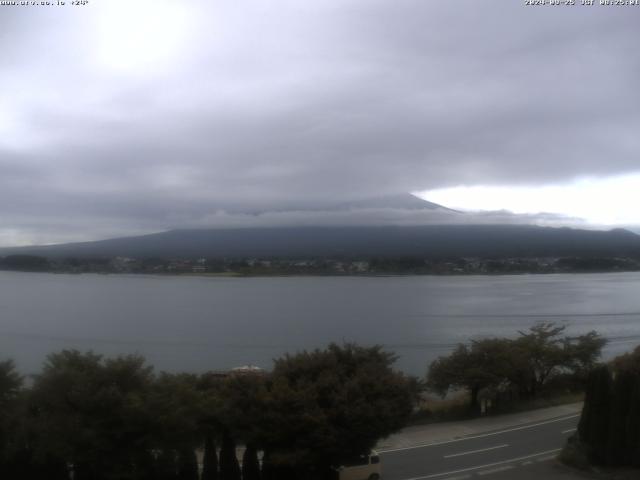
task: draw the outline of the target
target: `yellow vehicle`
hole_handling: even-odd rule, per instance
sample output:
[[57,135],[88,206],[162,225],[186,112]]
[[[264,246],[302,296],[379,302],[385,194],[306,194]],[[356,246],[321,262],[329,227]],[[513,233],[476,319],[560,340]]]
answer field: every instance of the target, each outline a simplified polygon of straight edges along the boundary
[[381,469],[380,458],[378,454],[373,452],[369,455],[360,457],[351,462],[349,462],[337,469],[338,477],[339,480],[381,480]]

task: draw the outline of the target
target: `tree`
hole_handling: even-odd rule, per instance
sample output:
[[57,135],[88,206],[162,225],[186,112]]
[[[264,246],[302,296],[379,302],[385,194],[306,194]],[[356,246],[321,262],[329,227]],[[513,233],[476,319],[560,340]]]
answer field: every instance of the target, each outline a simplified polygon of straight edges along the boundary
[[202,397],[197,388],[198,376],[190,374],[170,374],[163,371],[151,384],[146,401],[147,412],[151,419],[149,426],[154,448],[164,450],[173,450],[179,452],[194,450],[202,445],[202,435],[200,424],[202,415]]
[[606,341],[594,331],[578,337],[561,336],[566,327],[549,323],[538,323],[515,339],[501,338],[491,338],[474,341],[468,346],[461,343],[449,356],[442,356],[431,363],[427,376],[427,387],[443,396],[452,389],[467,389],[470,394],[470,406],[472,411],[477,411],[479,406],[478,397],[481,390],[488,389],[515,388],[522,398],[535,397],[547,384],[550,379],[560,374],[568,374],[580,381],[586,381],[586,375],[594,366]]
[[189,448],[184,448],[179,452],[178,459],[178,472],[177,476],[178,480],[199,480],[198,469],[198,464],[196,454],[194,450]]
[[332,466],[338,466],[357,456],[368,454],[378,441],[403,427],[411,414],[416,395],[415,383],[391,368],[396,357],[378,347],[365,348],[351,344],[339,345],[331,344],[327,349],[288,355],[276,360],[262,421],[262,438],[260,443],[265,450],[270,470],[293,470],[298,478],[310,479],[326,475]]
[[617,357],[610,364],[597,367],[589,374],[583,410],[578,427],[577,438],[572,439],[574,448],[578,447],[591,463],[600,465],[619,466],[640,466],[640,346],[634,352]]
[[218,480],[218,461],[215,442],[212,435],[208,434],[205,439],[203,462],[202,480]]
[[476,412],[479,408],[478,396],[481,390],[492,387],[498,388],[506,379],[517,376],[513,368],[514,356],[511,342],[506,339],[486,339],[472,342],[471,347],[461,344],[448,356],[442,356],[431,363],[427,376],[427,387],[444,396],[452,389],[461,388],[467,389],[470,394],[470,409]]
[[236,446],[235,442],[228,431],[225,430],[222,439],[222,444],[220,454],[220,474],[219,476],[220,480],[241,480],[241,472],[236,453]]
[[[260,479],[260,468],[257,456],[257,445],[264,439],[262,421],[266,406],[266,398],[268,394],[268,384],[266,376],[259,374],[248,374],[244,375],[232,375],[218,384],[219,409],[220,423],[226,435],[240,442],[246,446],[243,458],[242,480]],[[229,456],[229,462],[232,466],[229,475],[235,476],[235,450],[234,457]],[[221,479],[222,475],[223,453],[221,450]],[[223,449],[224,451],[224,435],[223,437]]]
[[8,476],[10,465],[15,460],[13,457],[19,453],[16,449],[18,449],[16,436],[18,428],[16,424],[16,416],[19,410],[19,397],[23,382],[23,378],[16,372],[14,362],[8,359],[7,361],[0,362],[0,477]]
[[246,445],[259,445],[262,438],[263,429],[261,423],[267,404],[268,391],[269,385],[267,376],[259,374],[245,374],[243,375],[231,375],[219,383],[216,393],[218,400],[218,421],[220,430],[229,432],[233,439]]
[[563,340],[559,335],[565,330],[566,326],[558,326],[551,322],[542,322],[531,327],[528,332],[519,332],[521,337],[514,341],[514,345],[521,357],[527,359],[526,371],[522,375],[524,383],[520,385],[522,392],[534,397],[558,367],[566,365],[568,361]]
[[631,407],[626,418],[625,430],[627,441],[626,449],[627,453],[626,459],[628,464],[637,468],[640,467],[640,375],[637,375],[633,391],[631,394],[630,403]]
[[528,332],[520,332],[520,337],[514,341],[514,345],[520,359],[526,360],[526,366],[521,376],[522,381],[519,385],[521,393],[534,398],[545,385],[549,379],[561,372],[569,372],[578,377],[586,379],[586,375],[594,366],[600,357],[602,349],[606,343],[606,339],[602,338],[597,332],[593,331],[577,337],[562,336],[567,326],[559,326],[552,322],[541,322],[530,328]]
[[615,375],[612,402],[612,423],[610,427],[610,448],[608,460],[610,464],[640,467],[640,345],[633,352],[616,357],[611,363],[613,371]]
[[0,362],[0,408],[5,409],[9,404],[15,400],[21,387],[22,387],[23,379],[16,371],[14,362],[11,360]]
[[631,373],[640,374],[640,346],[637,346],[632,352],[621,355],[617,357],[612,361],[612,365],[615,371],[619,372],[626,371]]
[[[607,438],[608,438],[606,456],[607,463],[611,465],[619,465],[628,464],[633,456],[629,434],[626,427],[629,420],[629,416],[634,387],[637,380],[636,376],[629,372],[625,371],[618,373],[612,383]],[[636,408],[640,408],[639,404]]]
[[250,444],[246,446],[245,451],[243,455],[242,470],[242,480],[260,480],[260,466],[257,454],[257,451],[254,445]]
[[603,365],[593,370],[589,378],[582,414],[578,426],[578,432],[581,442],[587,446],[587,456],[593,463],[602,463],[606,462],[608,440],[610,432],[609,425],[612,379],[611,372],[607,366]]
[[104,360],[100,355],[75,351],[64,351],[48,357],[41,374],[35,377],[32,396],[34,421],[37,425],[37,455],[65,460],[74,465],[75,479],[80,480],[85,478],[98,479],[130,473],[140,452],[150,448],[149,428],[150,420],[145,403],[145,399],[152,377],[152,372],[141,357],[130,356]]
[[176,452],[170,448],[166,448],[161,450],[157,459],[157,480],[178,480],[178,470]]
[[600,358],[602,350],[608,341],[599,335],[596,331],[591,331],[587,333],[574,338],[566,337],[563,340],[563,347],[566,353],[567,361],[566,366],[575,374],[585,380],[588,374],[597,364]]
[[23,271],[46,271],[50,269],[49,260],[43,257],[31,255],[24,255],[20,254],[18,255],[10,255],[0,259],[0,269]]

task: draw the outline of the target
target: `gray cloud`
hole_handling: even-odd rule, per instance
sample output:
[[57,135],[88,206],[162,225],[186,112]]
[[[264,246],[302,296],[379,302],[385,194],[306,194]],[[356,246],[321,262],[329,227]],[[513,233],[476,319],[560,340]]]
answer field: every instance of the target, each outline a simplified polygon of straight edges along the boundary
[[[191,16],[187,41],[166,66],[149,65],[127,70],[100,64],[99,26],[104,7],[99,1],[84,9],[1,7],[0,39],[17,47],[0,50],[0,243],[86,239],[196,225],[333,221],[318,214],[299,213],[303,208],[345,200],[462,184],[533,185],[564,182],[584,175],[603,176],[638,171],[640,105],[636,81],[640,72],[638,8],[525,8],[520,2],[343,0],[322,2],[191,2],[183,7]],[[355,219],[344,213],[344,222],[433,222],[414,213],[369,211]],[[239,212],[267,207],[291,212],[250,216]]]

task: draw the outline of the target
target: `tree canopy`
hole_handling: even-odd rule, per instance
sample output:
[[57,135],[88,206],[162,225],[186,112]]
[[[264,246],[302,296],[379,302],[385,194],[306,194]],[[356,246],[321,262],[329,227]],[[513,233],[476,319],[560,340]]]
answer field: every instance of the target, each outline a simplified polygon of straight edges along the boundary
[[472,341],[470,345],[461,344],[449,355],[440,357],[430,364],[427,375],[427,386],[432,390],[444,395],[451,389],[467,389],[470,393],[470,404],[473,409],[478,408],[478,394],[483,389],[515,389],[519,395],[526,398],[535,397],[553,377],[565,373],[569,373],[582,380],[598,360],[606,340],[594,331],[575,337],[563,335],[566,327],[547,322],[534,325],[527,331],[519,332],[518,338],[491,338]]
[[[401,428],[411,413],[415,396],[415,382],[392,369],[395,357],[378,347],[365,348],[352,344],[334,345],[325,349],[285,356],[276,360],[273,372],[266,374],[219,374],[155,373],[142,357],[134,355],[109,358],[90,352],[66,350],[49,356],[29,387],[25,388],[11,361],[0,364],[0,473],[9,478],[68,480],[72,474],[75,480],[197,480],[199,476],[196,451],[204,449],[202,478],[229,480],[260,478],[259,450],[264,452],[263,466],[305,480],[324,475],[353,456],[367,454],[379,439]],[[244,446],[244,472],[240,469],[236,445]]]
[[569,447],[575,449],[586,457],[589,462],[598,465],[640,467],[640,384],[640,346],[634,352],[617,357],[608,365],[602,365],[590,374],[581,417],[576,435],[570,439]]
[[286,356],[276,361],[272,376],[271,388],[267,397],[264,420],[266,424],[264,443],[272,462],[293,466],[309,475],[331,466],[338,466],[355,457],[369,452],[380,439],[403,427],[411,414],[417,391],[415,383],[390,368],[396,357],[378,347],[364,348],[352,344],[340,345],[332,344],[326,349]]

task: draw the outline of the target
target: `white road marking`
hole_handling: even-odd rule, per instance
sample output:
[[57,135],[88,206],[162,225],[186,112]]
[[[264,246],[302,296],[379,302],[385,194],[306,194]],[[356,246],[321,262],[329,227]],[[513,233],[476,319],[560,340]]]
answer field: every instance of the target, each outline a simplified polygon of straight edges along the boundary
[[453,454],[448,455],[444,455],[443,458],[450,458],[457,457],[465,455],[473,454],[483,452],[497,449],[504,448],[509,446],[508,444],[504,444],[502,445],[501,445],[480,449],[469,451]]
[[483,465],[481,465],[453,471],[440,473],[417,477],[412,477],[405,480],[423,480],[461,473],[476,470],[512,463],[514,463],[543,455],[546,455],[559,452],[562,449],[555,449],[529,455],[506,460]]
[[552,460],[556,458],[556,456],[555,455],[551,455],[549,456],[541,457],[536,459],[536,462],[543,462]]
[[507,466],[498,467],[490,470],[486,470],[478,472],[476,473],[481,476],[496,473],[503,471],[509,470],[514,468],[515,467],[511,465],[507,465]]
[[562,434],[570,433],[575,431],[578,429],[576,428],[573,428],[569,429],[561,431]]
[[376,449],[377,452],[381,454],[429,447],[448,444],[463,441],[492,436],[536,427],[567,420],[581,416],[579,414],[569,416],[550,420],[529,425],[525,425],[494,432],[472,436],[437,442],[421,444],[405,447],[386,449]]
[[441,480],[466,480],[472,477],[470,476],[472,475],[460,475],[462,476],[449,477]]

